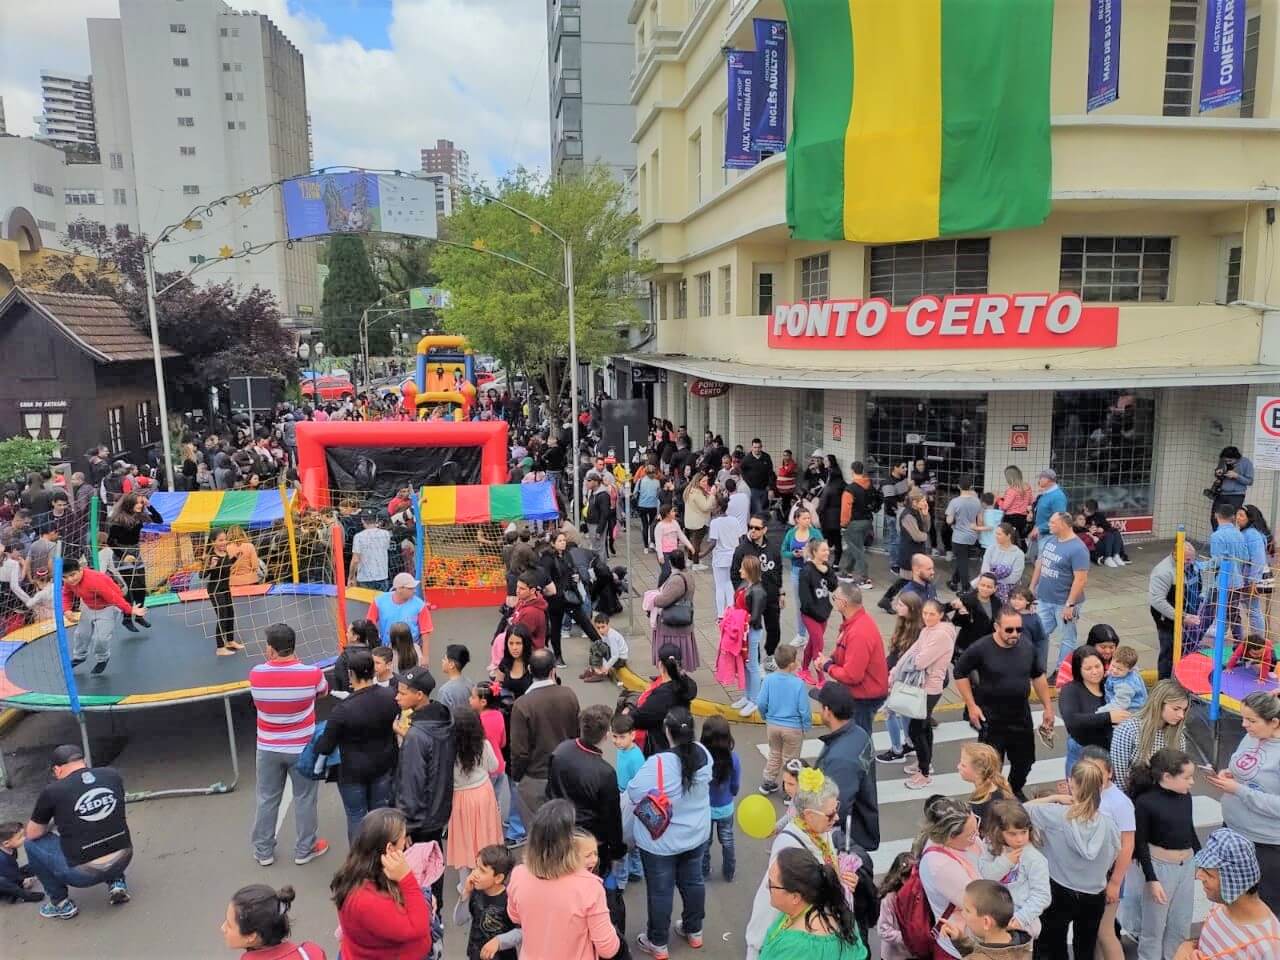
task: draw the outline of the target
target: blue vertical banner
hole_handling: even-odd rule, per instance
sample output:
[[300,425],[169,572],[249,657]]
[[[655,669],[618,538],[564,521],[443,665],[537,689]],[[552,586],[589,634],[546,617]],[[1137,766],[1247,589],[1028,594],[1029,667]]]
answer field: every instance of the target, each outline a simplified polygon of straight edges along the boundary
[[1203,112],[1240,102],[1243,89],[1245,22],[1245,0],[1208,0],[1204,25],[1200,101],[1199,110]]
[[1121,32],[1122,0],[1090,0],[1089,46],[1086,113],[1116,101],[1118,96]]
[[728,99],[726,118],[724,167],[728,169],[749,169],[759,163],[759,153],[752,148],[752,103],[756,64],[756,56],[754,52],[730,50],[727,55]]
[[753,23],[756,47],[757,68],[752,111],[752,148],[758,151],[783,152],[786,146],[787,118],[787,22],[778,20],[754,19]]

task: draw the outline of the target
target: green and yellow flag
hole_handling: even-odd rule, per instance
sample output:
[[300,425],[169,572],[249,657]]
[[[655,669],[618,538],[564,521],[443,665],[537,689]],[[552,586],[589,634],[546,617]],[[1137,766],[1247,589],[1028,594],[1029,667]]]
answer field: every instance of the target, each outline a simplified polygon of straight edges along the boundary
[[794,52],[793,130],[787,153],[787,218],[795,238],[886,243],[1033,226],[1042,223],[1050,210],[1051,156],[1049,114],[1053,0],[785,0]]

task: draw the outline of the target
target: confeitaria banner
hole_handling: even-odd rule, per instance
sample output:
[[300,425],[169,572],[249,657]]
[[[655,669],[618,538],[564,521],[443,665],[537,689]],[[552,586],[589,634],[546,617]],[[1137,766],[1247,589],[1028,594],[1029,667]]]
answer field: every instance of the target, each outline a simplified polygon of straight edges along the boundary
[[1122,6],[1122,0],[1090,0],[1089,46],[1086,112],[1114,102],[1118,99]]
[[1117,343],[1119,309],[1112,306],[1085,306],[1076,293],[1064,292],[1054,294],[1038,293],[920,296],[904,307],[895,307],[882,298],[837,300],[776,305],[773,315],[767,318],[769,347],[779,349],[844,350],[1007,349],[1113,347]]
[[1203,112],[1239,102],[1242,98],[1244,66],[1245,0],[1208,0],[1204,31],[1199,111]]

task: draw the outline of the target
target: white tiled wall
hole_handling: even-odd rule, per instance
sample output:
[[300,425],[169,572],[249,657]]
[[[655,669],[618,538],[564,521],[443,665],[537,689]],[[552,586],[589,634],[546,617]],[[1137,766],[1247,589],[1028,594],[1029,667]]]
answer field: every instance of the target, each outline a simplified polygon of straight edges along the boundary
[[[843,391],[827,390],[824,399],[823,447],[829,453],[836,455],[847,476],[850,463],[861,458],[864,444],[865,393],[861,391]],[[836,416],[841,418],[842,440],[833,439],[833,420]]]
[[742,444],[745,448],[753,438],[760,437],[766,451],[776,458],[780,458],[782,450],[789,445],[785,439],[791,433],[792,405],[785,390],[735,384],[727,394],[729,413],[728,429],[724,436],[727,445]]
[[[1050,464],[1053,395],[1051,391],[1027,391],[1005,392],[989,392],[987,403],[986,462],[983,489],[1002,494],[1006,486],[1004,471],[1010,465],[1017,466],[1022,472],[1025,480],[1034,487],[1037,474]],[[1015,425],[1027,425],[1030,431],[1028,449],[1024,452],[1010,451],[1011,429]]]
[[703,433],[707,429],[709,409],[709,400],[690,396],[687,401],[687,430],[694,449],[697,450],[701,448]]

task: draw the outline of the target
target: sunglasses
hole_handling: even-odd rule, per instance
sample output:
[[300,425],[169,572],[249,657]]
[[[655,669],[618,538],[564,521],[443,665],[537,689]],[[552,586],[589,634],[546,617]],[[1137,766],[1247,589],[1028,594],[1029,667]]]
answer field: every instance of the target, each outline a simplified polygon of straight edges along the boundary
[[756,525],[750,525],[748,529],[752,531],[762,531],[766,529],[764,526]]
[[1020,627],[1002,627],[1001,629],[1003,633],[1011,635],[1018,635],[1023,632],[1023,628],[1019,626]]

